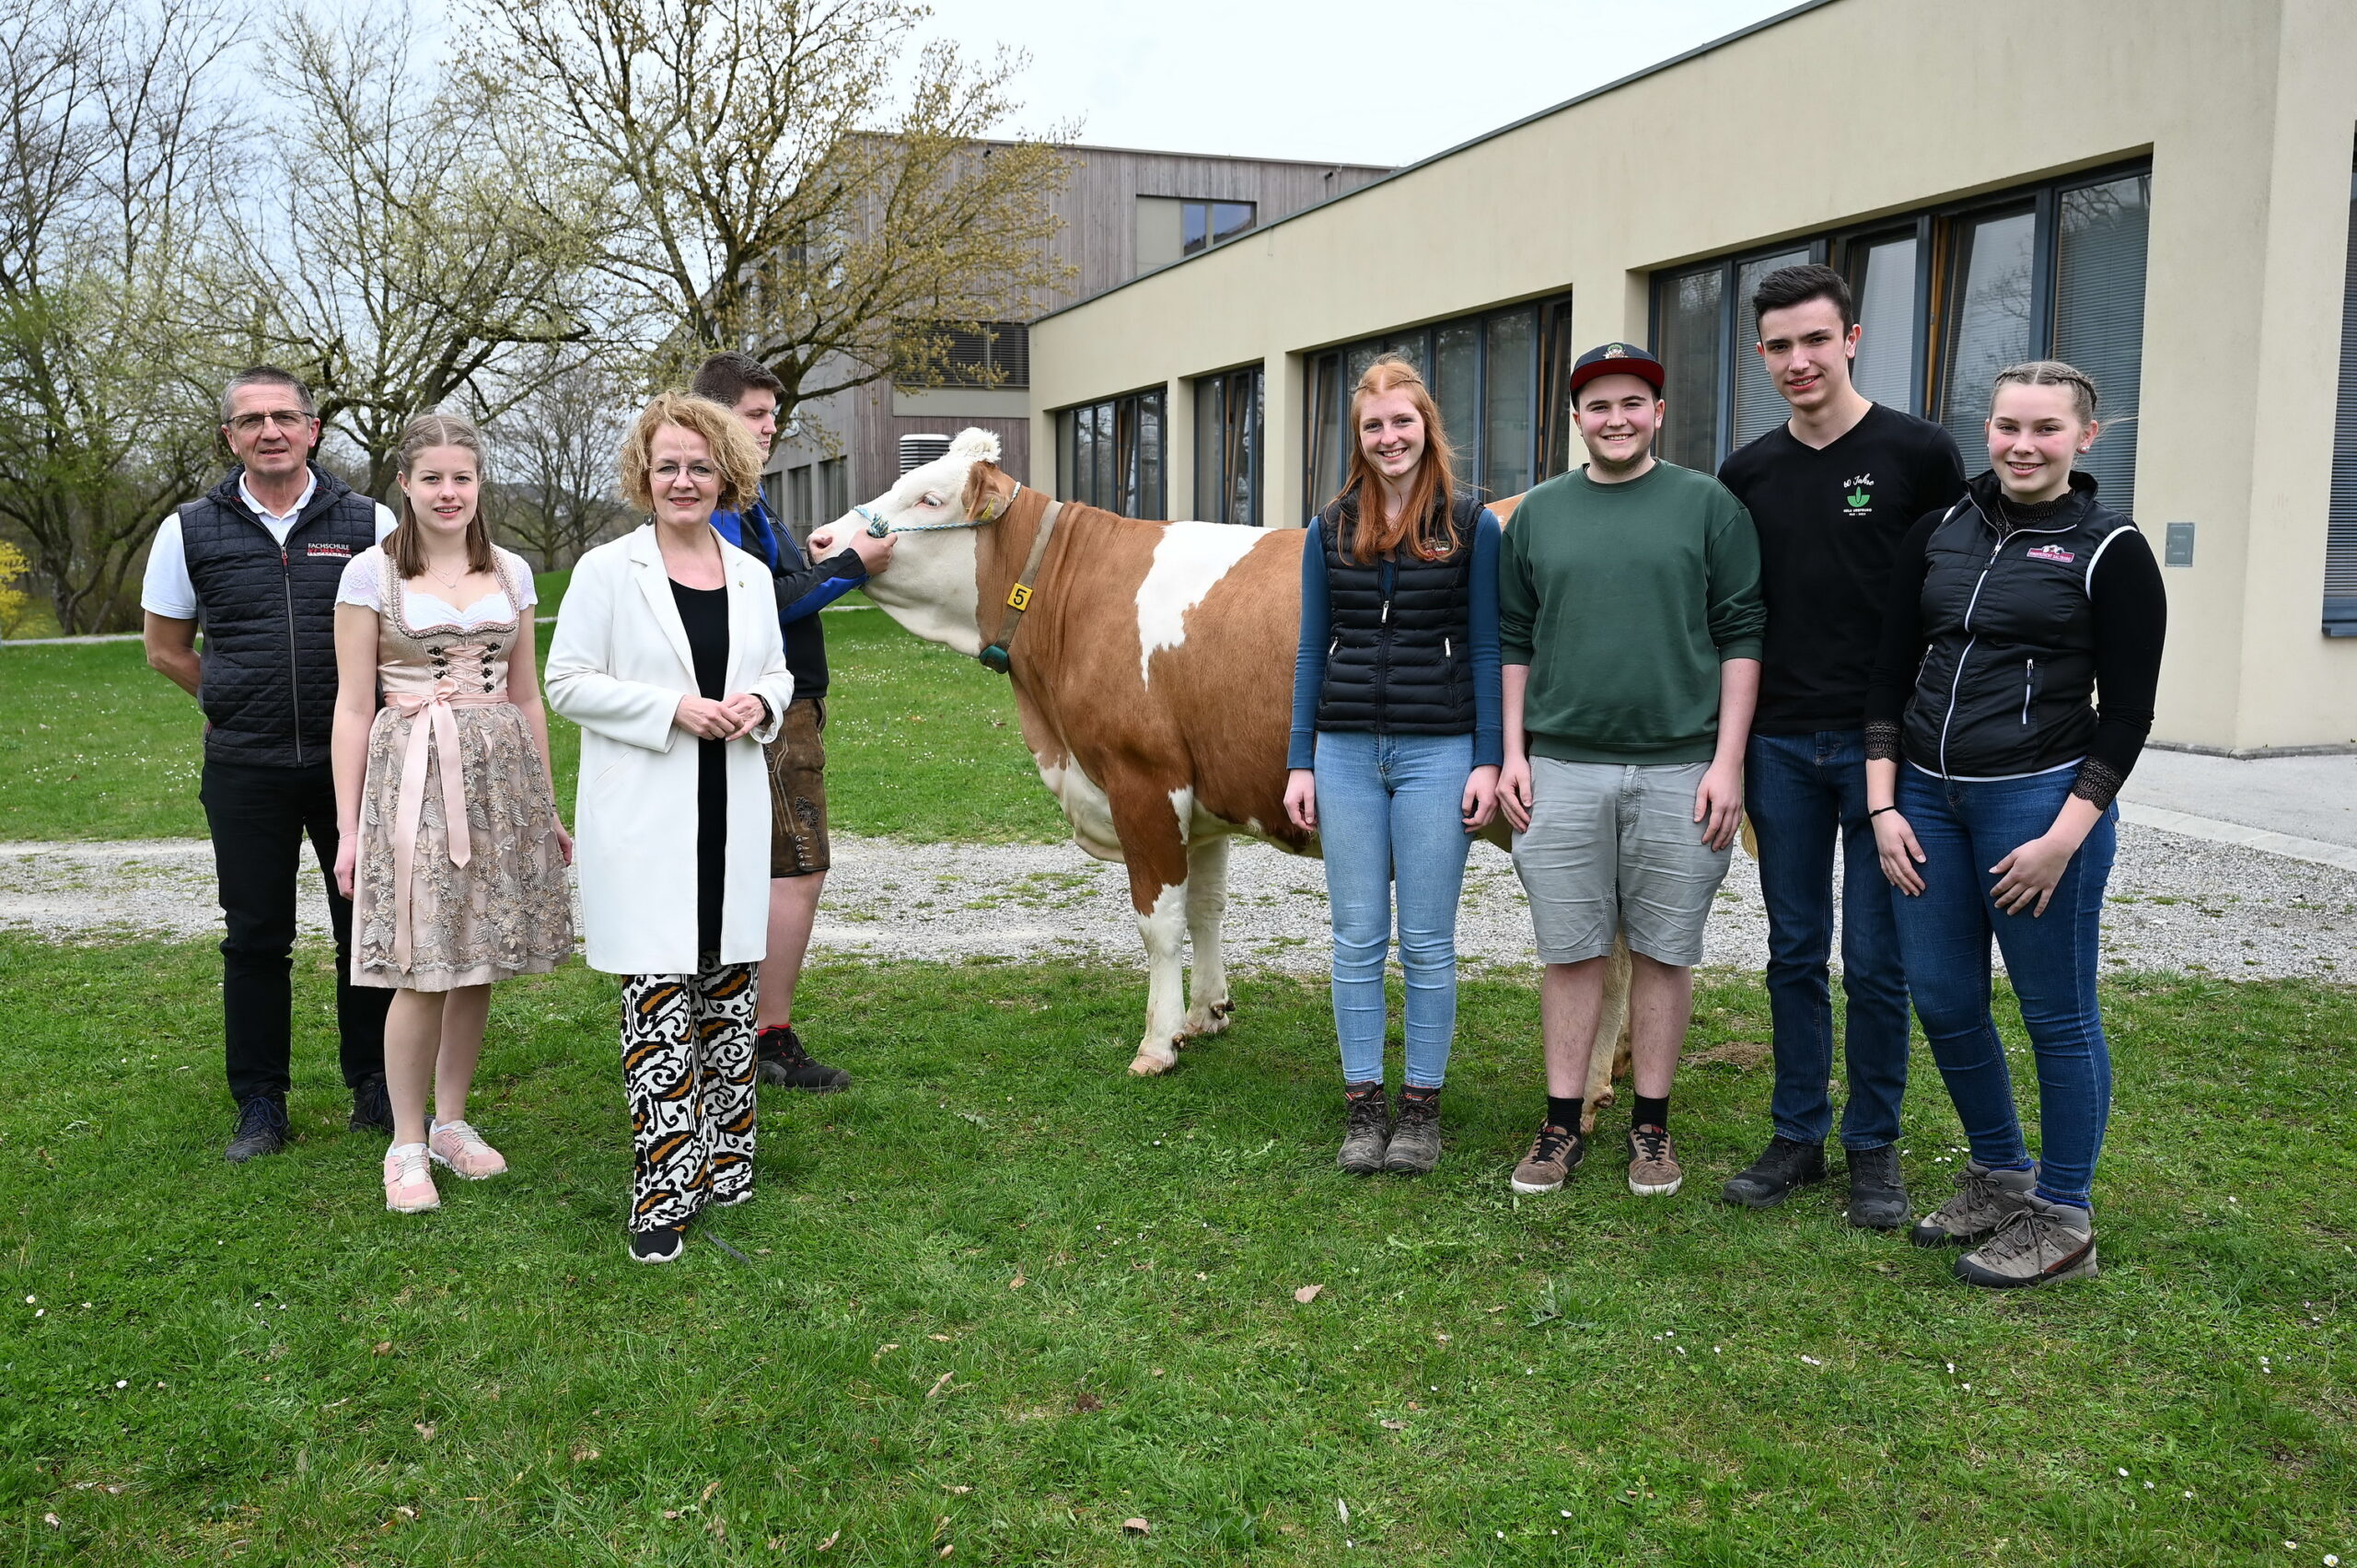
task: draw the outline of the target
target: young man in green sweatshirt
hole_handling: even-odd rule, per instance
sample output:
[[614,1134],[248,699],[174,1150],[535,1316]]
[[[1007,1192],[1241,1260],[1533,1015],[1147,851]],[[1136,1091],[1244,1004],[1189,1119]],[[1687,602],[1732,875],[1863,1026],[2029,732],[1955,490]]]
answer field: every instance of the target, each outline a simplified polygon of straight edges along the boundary
[[1547,1117],[1511,1183],[1518,1193],[1555,1191],[1585,1157],[1582,1096],[1599,1019],[1606,959],[1620,934],[1631,948],[1633,1079],[1628,1185],[1638,1196],[1669,1196],[1683,1183],[1666,1127],[1672,1078],[1691,1014],[1693,966],[1742,816],[1742,761],[1758,691],[1765,621],[1757,536],[1745,507],[1713,477],[1655,459],[1652,448],[1664,410],[1662,366],[1642,349],[1616,342],[1583,354],[1571,372],[1571,395],[1589,463],[1529,491],[1506,531],[1500,570],[1505,757],[1500,800],[1515,833],[1514,859],[1530,900],[1543,971],[1540,1012],[1548,1090]]

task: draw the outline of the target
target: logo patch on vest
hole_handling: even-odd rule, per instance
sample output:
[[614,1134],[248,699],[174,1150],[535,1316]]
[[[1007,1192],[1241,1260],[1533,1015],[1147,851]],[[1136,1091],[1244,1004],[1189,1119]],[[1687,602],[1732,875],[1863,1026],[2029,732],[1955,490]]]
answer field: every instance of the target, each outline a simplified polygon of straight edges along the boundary
[[351,547],[343,544],[331,543],[311,543],[307,546],[307,556],[311,557],[324,557],[348,559],[352,556]]
[[2050,544],[2035,547],[2026,552],[2026,557],[2030,559],[2067,564],[2074,562],[2075,557],[2073,552],[2059,546]]

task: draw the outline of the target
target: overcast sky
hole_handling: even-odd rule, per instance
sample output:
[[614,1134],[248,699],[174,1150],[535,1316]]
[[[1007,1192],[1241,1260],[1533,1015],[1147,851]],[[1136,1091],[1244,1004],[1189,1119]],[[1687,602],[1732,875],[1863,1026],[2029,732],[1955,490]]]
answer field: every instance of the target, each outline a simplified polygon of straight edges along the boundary
[[1009,130],[1031,131],[1077,120],[1083,143],[1176,151],[1392,165],[1413,161],[1789,8],[1785,0],[929,0],[935,14],[926,30],[982,52],[1002,43],[1028,50],[1032,63],[1021,80],[1022,110]]

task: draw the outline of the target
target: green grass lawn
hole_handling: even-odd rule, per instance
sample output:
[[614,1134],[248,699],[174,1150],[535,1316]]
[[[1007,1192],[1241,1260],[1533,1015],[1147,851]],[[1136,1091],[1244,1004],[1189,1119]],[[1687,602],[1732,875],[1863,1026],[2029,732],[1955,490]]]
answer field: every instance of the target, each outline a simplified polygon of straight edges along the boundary
[[[1330,1167],[1339,1098],[1323,984],[1248,978],[1235,1029],[1159,1081],[1128,1079],[1139,988],[1125,970],[826,964],[805,982],[813,1043],[859,1075],[847,1097],[766,1099],[757,1201],[716,1216],[679,1265],[633,1267],[621,1246],[628,1156],[608,981],[577,969],[500,990],[474,1115],[514,1164],[498,1181],[445,1184],[439,1214],[402,1218],[380,1209],[374,1139],[343,1132],[323,950],[298,955],[297,1146],[248,1168],[226,1167],[212,954],[204,944],[59,947],[0,940],[0,1527],[10,1562],[304,1563],[2308,1563],[2357,1555],[2352,1341],[2357,993],[2318,986],[2125,979],[2109,987],[2120,1105],[2097,1189],[2105,1273],[2087,1284],[1992,1296],[1951,1283],[1945,1256],[1843,1228],[1829,1189],[1759,1215],[1714,1201],[1762,1132],[1764,996],[1748,979],[1706,984],[1677,1117],[1689,1187],[1666,1202],[1630,1198],[1608,1144],[1562,1195],[1515,1201],[1504,1182],[1535,1112],[1533,993],[1495,979],[1468,983],[1442,1170],[1424,1181],[1345,1179]],[[1944,1191],[1956,1127],[1921,1057],[1905,1165],[1920,1197]]]
[[[1046,841],[1067,835],[1019,738],[1008,685],[968,659],[919,641],[869,609],[826,617],[832,678],[828,734],[830,815],[840,830],[918,840]],[[0,840],[196,837],[205,831],[197,795],[202,724],[192,701],[147,668],[138,644],[0,649]],[[552,715],[551,738],[561,801],[570,815],[578,748],[573,726]],[[567,573],[542,577],[543,593]],[[543,656],[552,629],[541,629]]]

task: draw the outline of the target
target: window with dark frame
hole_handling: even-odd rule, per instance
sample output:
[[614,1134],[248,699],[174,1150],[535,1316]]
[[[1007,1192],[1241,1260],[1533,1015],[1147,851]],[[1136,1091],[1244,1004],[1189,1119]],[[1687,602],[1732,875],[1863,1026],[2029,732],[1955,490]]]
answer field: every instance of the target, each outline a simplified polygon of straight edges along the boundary
[[1064,410],[1057,413],[1058,497],[1097,506],[1129,517],[1158,520],[1167,516],[1166,496],[1167,430],[1164,390],[1155,389]]
[[2338,387],[2329,489],[2322,629],[2328,637],[2357,637],[2357,170],[2352,170]]
[[1024,389],[1028,388],[1028,325],[1022,322],[986,322],[979,323],[935,323],[928,330],[933,341],[929,353],[912,354],[895,374],[895,384],[907,388],[963,387]]
[[1181,256],[1190,256],[1228,240],[1255,226],[1257,207],[1251,202],[1190,200],[1181,202]]
[[1260,481],[1263,459],[1263,370],[1257,365],[1195,379],[1195,511],[1205,521],[1259,526],[1263,522]]
[[1539,481],[1564,471],[1570,461],[1570,297],[1564,296],[1391,332],[1308,356],[1305,495],[1311,509],[1322,508],[1344,484],[1355,436],[1347,428],[1350,396],[1367,366],[1384,354],[1397,354],[1411,363],[1424,378],[1439,412],[1459,484],[1492,499],[1526,491]]
[[790,469],[787,473],[788,522],[794,528],[806,532],[817,526],[818,520],[815,514],[812,465],[806,464]]
[[1709,472],[1731,451],[1777,425],[1788,413],[1758,357],[1749,296],[1759,277],[1778,267],[1815,260],[1845,274],[1864,329],[1852,380],[1869,399],[1941,422],[1956,436],[1969,472],[1987,468],[1982,429],[1992,377],[2004,364],[2052,355],[2087,370],[2100,391],[2104,435],[2078,465],[2096,479],[2107,502],[2125,513],[2132,509],[2150,188],[2148,166],[2092,173],[1654,274],[1652,345],[1666,374],[1662,457]]

